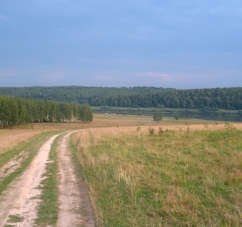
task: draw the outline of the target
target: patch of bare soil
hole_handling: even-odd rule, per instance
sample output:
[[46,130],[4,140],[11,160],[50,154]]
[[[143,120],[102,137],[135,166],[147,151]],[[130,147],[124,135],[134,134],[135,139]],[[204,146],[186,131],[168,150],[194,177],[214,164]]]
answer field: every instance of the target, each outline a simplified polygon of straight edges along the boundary
[[44,174],[46,165],[51,147],[51,145],[55,139],[59,135],[55,135],[43,144],[38,153],[30,165],[22,175],[14,180],[10,185],[6,191],[4,191],[0,198],[0,226],[16,226],[27,227],[34,226],[34,222],[36,218],[37,214],[37,208],[39,201],[39,196],[41,195],[41,191],[38,187],[43,179],[42,176]]
[[58,148],[59,166],[59,177],[60,181],[59,188],[59,218],[57,224],[58,227],[76,226],[80,226],[95,227],[95,221],[91,204],[90,203],[89,198],[83,179],[81,179],[75,174],[75,170],[71,158],[71,154],[68,148],[68,139],[71,133],[74,132],[70,132],[64,136]]
[[26,159],[28,155],[27,154],[25,151],[23,151],[15,157],[3,166],[0,170],[0,182],[6,177],[12,173],[18,168],[20,167],[22,161]]

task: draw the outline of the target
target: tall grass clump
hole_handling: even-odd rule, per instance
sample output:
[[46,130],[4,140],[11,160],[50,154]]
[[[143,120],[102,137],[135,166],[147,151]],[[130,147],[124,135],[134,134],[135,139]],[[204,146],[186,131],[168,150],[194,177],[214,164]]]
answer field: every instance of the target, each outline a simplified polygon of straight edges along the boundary
[[153,129],[151,126],[148,130],[150,134],[150,135],[154,135],[155,131],[154,127]]
[[[228,129],[218,131],[189,131],[189,135],[186,131],[162,130],[162,136],[157,135],[149,136],[149,130],[144,133],[136,132],[129,134],[121,133],[117,136],[107,135],[101,136],[87,147],[83,146],[82,134],[75,134],[72,138],[72,142],[76,149],[76,154],[82,166],[84,178],[89,188],[90,194],[96,213],[99,226],[199,226],[242,226],[242,192],[242,131]],[[95,137],[95,131],[92,136]]]

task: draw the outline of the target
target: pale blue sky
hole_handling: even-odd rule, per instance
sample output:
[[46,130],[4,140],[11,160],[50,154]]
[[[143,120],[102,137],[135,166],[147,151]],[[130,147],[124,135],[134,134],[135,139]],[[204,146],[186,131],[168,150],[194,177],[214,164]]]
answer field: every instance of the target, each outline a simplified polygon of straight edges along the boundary
[[21,0],[0,0],[0,86],[54,86],[63,85],[131,87],[136,86],[148,86],[182,88],[238,87],[242,85],[242,0],[205,0],[201,1],[191,0],[171,0],[167,1],[159,0],[115,0],[84,0]]

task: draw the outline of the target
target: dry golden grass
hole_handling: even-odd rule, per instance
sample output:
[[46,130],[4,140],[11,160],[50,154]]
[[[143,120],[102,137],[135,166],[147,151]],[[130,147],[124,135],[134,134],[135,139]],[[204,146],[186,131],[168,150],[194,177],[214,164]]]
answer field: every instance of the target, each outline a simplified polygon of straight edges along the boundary
[[135,125],[139,125],[147,123],[151,119],[148,117],[131,116],[113,115],[101,115],[96,114],[98,115],[94,115],[94,120],[90,123],[36,123],[17,126],[9,129],[4,129],[0,130],[0,154],[5,152],[10,149],[22,142],[25,142],[34,137],[44,132],[51,131],[69,130],[74,129],[88,128],[109,127],[115,127]]
[[[128,124],[128,127],[102,127],[101,123],[100,126],[97,130],[95,127],[91,127],[79,132],[81,140],[81,143],[86,146],[90,145],[90,140],[92,137],[92,140],[97,141],[101,138],[105,136],[114,137],[122,135],[120,134],[126,135],[131,134],[137,131],[145,133],[148,133],[148,129],[150,128],[154,128],[155,133],[158,133],[160,127],[163,131],[168,130],[186,132],[189,130],[190,132],[203,130],[206,131],[214,131],[221,130],[225,129],[225,124],[223,123],[217,124],[215,125],[214,123],[206,124],[199,122],[196,124],[186,124],[162,123],[164,122],[157,123],[151,122],[150,124],[146,124],[142,126],[136,125],[138,126],[132,126],[132,124]],[[234,123],[236,124],[231,124],[238,130],[242,130],[242,123]],[[112,123],[111,126],[113,126]]]
[[[224,191],[233,204],[228,203],[227,198],[220,194],[221,185],[234,187],[234,182],[242,182],[242,155],[235,152],[231,157],[234,147],[238,141],[230,141],[228,147],[225,140],[220,140],[216,143],[210,143],[204,140],[204,134],[211,131],[222,131],[226,128],[232,132],[234,127],[238,130],[242,130],[242,124],[233,124],[226,125],[222,123],[217,124],[206,121],[189,120],[177,121],[168,118],[159,123],[153,122],[151,117],[112,115],[95,115],[92,123],[54,123],[30,124],[8,129],[0,130],[0,154],[23,142],[27,141],[40,133],[48,131],[58,131],[76,129],[84,129],[72,135],[73,142],[76,148],[78,159],[84,168],[84,175],[87,168],[92,170],[91,175],[95,176],[89,185],[93,205],[98,212],[99,223],[103,223],[110,218],[116,224],[111,226],[160,226],[168,224],[167,226],[194,226],[200,225],[215,226],[225,223],[240,224],[240,218],[237,214],[241,213],[242,198],[240,188]],[[157,134],[162,126],[165,135],[164,139]],[[209,214],[214,207],[217,209],[216,218]],[[155,136],[150,136],[148,130],[150,127],[154,128]],[[203,129],[205,133],[201,135],[192,133]],[[227,148],[222,157],[219,150],[223,147]],[[103,207],[96,203],[98,199],[102,199]],[[223,219],[220,223],[218,216],[220,211]],[[192,174],[198,171],[199,175],[188,174],[189,170]],[[120,188],[118,196],[114,191]],[[200,184],[203,186],[201,198]],[[126,220],[126,225],[122,225],[122,220]],[[105,191],[98,194],[99,189]],[[204,200],[210,208],[203,204]],[[205,157],[204,162],[199,160]],[[103,210],[108,207],[108,212]],[[202,153],[204,157],[198,156]],[[115,182],[110,183],[110,179]],[[214,188],[218,191],[210,190]],[[234,213],[228,211],[232,209]]]
[[[120,132],[126,133],[135,131],[139,125],[141,130],[146,132],[149,127],[153,127],[158,132],[159,127],[163,127],[163,130],[169,129],[170,130],[180,130],[184,131],[188,130],[188,127],[190,131],[199,130],[216,130],[224,128],[224,123],[215,124],[208,121],[198,120],[181,120],[177,121],[171,118],[164,118],[164,120],[158,123],[152,121],[152,117],[145,116],[125,115],[98,114],[94,114],[94,118],[93,122],[89,123],[36,123],[18,126],[10,129],[6,129],[0,130],[0,153],[3,153],[22,142],[24,142],[37,135],[43,132],[50,131],[55,131],[76,129],[89,128],[101,128],[95,133],[95,137],[99,138],[99,134],[114,135]],[[242,129],[242,124],[233,124],[238,129]],[[129,126],[128,128],[124,128],[125,126]]]
[[24,142],[33,137],[41,133],[41,131],[40,130],[36,131],[22,130],[9,130],[3,129],[5,130],[0,130],[0,154],[5,152],[15,146],[22,142]]
[[[98,128],[85,129],[72,135],[72,139],[77,151],[77,156],[84,169],[84,174],[91,189],[92,200],[97,213],[100,226],[241,226],[241,214],[242,198],[241,190],[242,184],[242,173],[241,134],[242,124],[216,124],[205,122],[198,124],[178,124],[163,122],[158,124],[151,121],[150,125],[126,127]],[[154,135],[149,134],[149,127],[154,128]],[[158,132],[160,127],[163,127],[163,133],[160,137]]]

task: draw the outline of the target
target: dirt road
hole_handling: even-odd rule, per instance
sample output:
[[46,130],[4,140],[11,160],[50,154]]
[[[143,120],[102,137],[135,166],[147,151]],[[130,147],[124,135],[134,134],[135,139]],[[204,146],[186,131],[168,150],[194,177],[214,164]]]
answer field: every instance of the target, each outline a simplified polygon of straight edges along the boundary
[[74,132],[70,132],[64,136],[58,148],[59,164],[59,174],[60,180],[59,189],[60,193],[59,200],[59,217],[57,225],[58,227],[75,226],[81,226],[94,227],[95,223],[93,215],[86,188],[82,178],[77,176],[73,167],[70,152],[68,149],[68,137]]
[[[42,177],[46,170],[46,166],[53,141],[57,138],[60,134],[53,136],[45,142],[32,162],[26,170],[18,177],[13,180],[0,197],[0,227],[9,226],[18,226],[29,227],[34,226],[35,220],[37,217],[37,210],[40,199],[41,192],[40,185],[44,177]],[[59,185],[59,217],[57,226],[95,226],[94,220],[86,189],[83,185],[83,181],[76,176],[68,148],[68,138],[72,132],[70,132],[64,136],[60,143],[58,148],[59,168],[59,174],[60,178]]]

